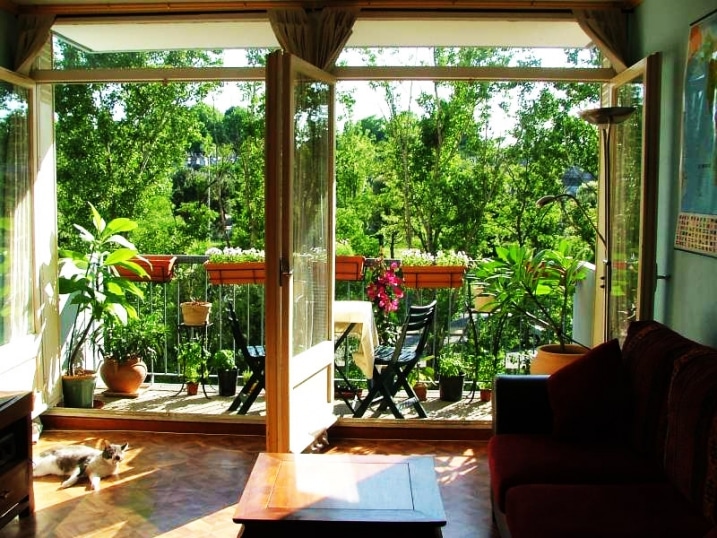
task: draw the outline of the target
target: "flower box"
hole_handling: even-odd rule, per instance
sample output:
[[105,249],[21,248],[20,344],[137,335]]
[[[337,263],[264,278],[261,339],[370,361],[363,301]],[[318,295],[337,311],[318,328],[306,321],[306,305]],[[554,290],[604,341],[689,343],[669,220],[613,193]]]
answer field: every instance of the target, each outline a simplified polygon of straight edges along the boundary
[[218,285],[245,284],[263,284],[265,280],[265,262],[227,262],[219,263],[206,261],[204,266],[211,284]]
[[402,274],[404,282],[404,286],[415,289],[426,288],[458,288],[462,286],[464,275],[466,271],[466,266],[449,266],[429,265],[427,266],[401,266]]
[[335,269],[335,280],[346,281],[358,281],[363,280],[363,274],[365,259],[363,256],[349,256],[342,255],[336,256]]
[[141,255],[141,258],[136,257],[129,260],[136,263],[145,269],[149,275],[149,278],[145,277],[141,277],[125,268],[117,266],[118,274],[132,281],[163,283],[169,282],[173,277],[173,271],[176,260],[176,256],[168,255]]

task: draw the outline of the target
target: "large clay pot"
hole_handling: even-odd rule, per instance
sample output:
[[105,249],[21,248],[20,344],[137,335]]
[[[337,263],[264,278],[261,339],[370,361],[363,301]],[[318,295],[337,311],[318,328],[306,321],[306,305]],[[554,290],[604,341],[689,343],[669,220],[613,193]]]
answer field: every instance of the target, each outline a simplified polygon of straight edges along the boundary
[[575,344],[566,344],[565,351],[561,351],[560,344],[547,344],[549,345],[540,346],[530,364],[530,374],[537,374],[550,375],[564,366],[572,362],[586,353],[588,349],[582,346]]
[[121,363],[112,358],[105,359],[100,368],[100,375],[102,379],[107,387],[107,392],[117,395],[137,396],[139,388],[144,381],[147,375],[147,365],[139,358],[131,358],[126,360]]

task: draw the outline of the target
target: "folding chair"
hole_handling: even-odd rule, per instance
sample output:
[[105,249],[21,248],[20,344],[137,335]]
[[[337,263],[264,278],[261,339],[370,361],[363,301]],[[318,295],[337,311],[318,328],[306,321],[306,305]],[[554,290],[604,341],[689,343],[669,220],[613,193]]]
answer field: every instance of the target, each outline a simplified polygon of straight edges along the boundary
[[[379,403],[378,413],[388,408],[396,418],[405,418],[400,410],[412,406],[421,418],[427,418],[427,415],[408,380],[409,375],[422,357],[435,316],[436,299],[429,304],[423,306],[411,305],[397,342],[395,346],[379,346],[376,351],[374,360],[373,375],[367,396],[363,399],[353,415],[356,419],[362,417],[371,405]],[[394,398],[402,388],[406,392],[407,398],[399,402]]]
[[246,414],[258,396],[265,387],[265,361],[266,355],[264,346],[249,346],[245,337],[242,331],[232,303],[227,303],[227,312],[230,326],[236,346],[241,353],[251,372],[251,376],[240,392],[235,398],[229,408],[229,411],[234,411],[238,409],[237,414]]

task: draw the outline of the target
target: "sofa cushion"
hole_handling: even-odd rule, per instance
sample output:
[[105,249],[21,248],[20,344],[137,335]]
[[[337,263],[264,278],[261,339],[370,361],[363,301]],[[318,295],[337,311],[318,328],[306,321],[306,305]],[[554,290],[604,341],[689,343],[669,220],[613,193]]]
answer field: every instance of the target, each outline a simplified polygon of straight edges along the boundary
[[704,346],[694,346],[691,350],[680,358],[675,364],[668,402],[668,424],[665,451],[665,470],[668,478],[689,501],[700,508],[704,516],[714,523],[717,519],[717,350]]
[[620,379],[622,364],[622,356],[618,340],[614,339],[597,346],[575,361],[557,371],[548,378],[548,394],[553,415],[553,435],[569,440],[584,441],[592,441],[619,434],[620,426],[626,412]]
[[493,499],[497,504],[501,511],[505,511],[505,495],[508,490],[516,485],[545,483],[564,484],[594,483],[601,484],[658,481],[664,480],[664,475],[659,467],[648,460],[637,456],[624,443],[598,442],[587,444],[567,442],[550,435],[528,434],[503,434],[490,437],[488,448],[488,458]]
[[667,425],[667,407],[668,393],[675,361],[690,350],[699,345],[656,321],[635,321],[629,325],[627,335],[622,347],[622,352],[627,390],[630,395],[630,442],[635,450],[659,462],[663,462]]
[[506,501],[506,519],[512,538],[703,538],[712,526],[679,493],[674,487],[666,483],[602,485],[563,485],[541,484],[519,486],[508,490]]

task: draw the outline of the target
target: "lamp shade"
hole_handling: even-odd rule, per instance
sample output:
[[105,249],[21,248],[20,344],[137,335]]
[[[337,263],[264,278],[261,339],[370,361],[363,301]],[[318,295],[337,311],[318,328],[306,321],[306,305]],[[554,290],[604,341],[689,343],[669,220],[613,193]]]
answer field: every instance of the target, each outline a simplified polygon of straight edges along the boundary
[[635,107],[602,107],[600,108],[584,110],[579,113],[580,117],[589,123],[604,127],[608,125],[622,123],[635,111]]

